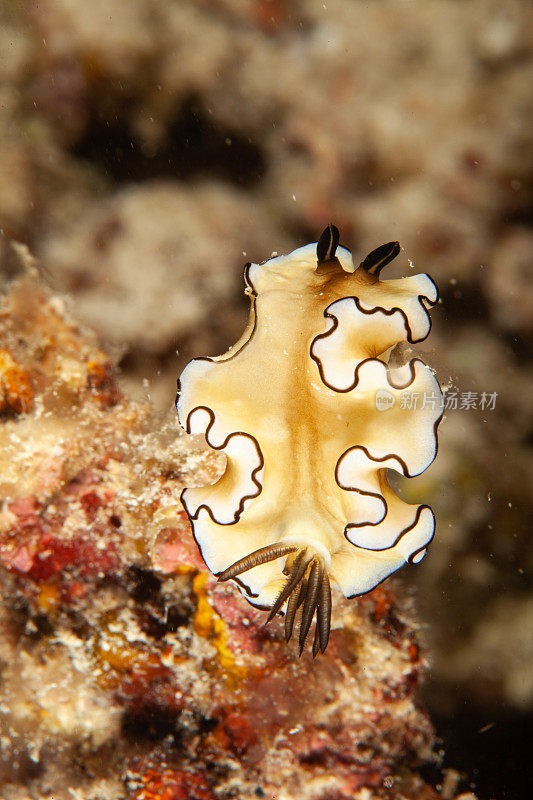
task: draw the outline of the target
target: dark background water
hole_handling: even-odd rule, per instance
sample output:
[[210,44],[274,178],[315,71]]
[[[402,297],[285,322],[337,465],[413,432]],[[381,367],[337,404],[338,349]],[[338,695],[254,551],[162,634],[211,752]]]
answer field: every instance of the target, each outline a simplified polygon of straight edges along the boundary
[[[533,308],[531,205],[531,44],[526,32],[531,9],[519,0],[504,3],[435,1],[430,3],[282,2],[159,4],[155,12],[146,0],[136,0],[129,12],[118,6],[110,25],[106,14],[75,2],[69,15],[54,1],[33,8],[7,3],[3,14],[0,138],[4,155],[0,199],[0,253],[6,278],[17,270],[8,240],[26,241],[41,260],[52,286],[72,294],[75,313],[95,330],[120,363],[124,387],[142,397],[148,392],[162,413],[172,405],[176,374],[192,355],[220,353],[237,338],[247,316],[240,275],[243,264],[312,241],[329,220],[339,225],[342,241],[359,259],[383,241],[399,239],[406,251],[390,270],[391,277],[409,272],[411,259],[418,271],[428,271],[440,286],[442,302],[433,313],[436,326],[421,356],[437,369],[442,385],[477,394],[476,408],[450,410],[442,424],[439,460],[406,494],[431,503],[438,517],[437,537],[423,566],[404,577],[405,591],[415,592],[433,665],[422,693],[446,752],[444,764],[465,773],[465,786],[474,785],[481,799],[516,800],[532,796],[528,774],[533,699],[531,562],[532,388],[531,356]],[[498,396],[493,411],[478,406],[482,392]]]

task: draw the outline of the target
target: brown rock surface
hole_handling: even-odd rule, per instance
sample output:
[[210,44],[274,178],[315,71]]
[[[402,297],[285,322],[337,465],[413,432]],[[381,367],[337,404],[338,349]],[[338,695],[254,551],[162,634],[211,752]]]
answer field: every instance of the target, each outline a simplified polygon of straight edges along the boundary
[[390,583],[356,602],[336,597],[330,646],[322,658],[298,657],[285,643],[280,619],[265,628],[263,613],[253,608],[230,586],[217,583],[203,566],[178,499],[183,484],[213,479],[218,462],[180,434],[174,419],[159,428],[149,407],[129,401],[117,390],[113,368],[94,340],[71,319],[62,300],[49,293],[32,267],[4,298],[0,312],[0,343],[33,386],[33,406],[5,409],[0,425],[2,510],[0,521],[0,574],[4,603],[0,635],[2,678],[0,773],[4,798],[164,800],[262,797],[292,799],[439,798],[418,772],[422,764],[434,762],[432,725],[416,701],[415,691],[425,669],[412,603]]
[[[531,789],[524,781],[533,705],[533,689],[525,674],[530,658],[532,539],[530,535],[532,485],[531,254],[531,6],[523,0],[326,0],[135,0],[86,3],[81,0],[42,0],[35,2],[4,2],[0,8],[0,274],[9,278],[20,271],[9,240],[24,241],[39,256],[53,290],[70,294],[77,319],[94,327],[104,349],[120,362],[119,389],[139,401],[149,396],[158,409],[170,409],[178,370],[193,356],[220,353],[240,334],[247,312],[242,296],[242,264],[313,241],[329,220],[341,227],[341,241],[360,258],[379,243],[398,238],[406,249],[393,274],[407,274],[410,260],[437,280],[443,302],[434,312],[433,350],[420,355],[437,370],[440,381],[461,393],[498,393],[495,409],[450,408],[441,427],[440,456],[425,476],[404,490],[409,500],[429,502],[437,513],[437,534],[430,554],[411,579],[432,661],[424,691],[426,703],[450,754],[450,765],[464,769],[487,798],[529,800]],[[42,392],[12,340],[0,357],[0,406],[7,421],[23,426],[21,412],[39,413]],[[57,434],[50,391],[39,423],[44,437],[20,486],[41,478],[54,486],[53,462],[63,469],[61,445],[48,446]],[[63,421],[82,457],[91,418],[79,427],[66,415]],[[65,363],[60,403],[81,389]],[[18,471],[20,453],[10,443],[2,485]],[[105,356],[92,380],[104,387],[108,378]]]

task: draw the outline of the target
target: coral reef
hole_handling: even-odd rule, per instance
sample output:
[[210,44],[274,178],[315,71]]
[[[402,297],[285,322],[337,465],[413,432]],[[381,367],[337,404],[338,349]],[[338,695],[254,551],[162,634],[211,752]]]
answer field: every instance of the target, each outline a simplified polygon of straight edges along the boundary
[[[84,208],[80,218],[66,229],[62,236],[43,240],[44,263],[53,264],[55,278],[70,292],[76,292],[78,311],[89,324],[98,330],[108,343],[126,344],[136,352],[157,353],[173,351],[178,341],[183,348],[194,334],[196,347],[220,345],[220,338],[239,332],[240,315],[232,319],[232,303],[239,290],[240,276],[231,266],[243,260],[243,252],[253,244],[266,251],[272,239],[273,226],[264,215],[249,208],[247,197],[242,191],[211,181],[189,188],[162,183],[119,191],[105,203],[101,201]],[[117,297],[127,314],[116,314]],[[109,290],[103,295],[100,287],[107,281]],[[204,328],[203,338],[197,334]],[[216,250],[216,265],[212,256]]]
[[[438,462],[411,486],[401,487],[407,502],[428,501],[437,514],[437,533],[430,556],[417,572],[418,606],[433,659],[424,698],[457,766],[473,774],[487,796],[519,798],[527,737],[519,733],[531,716],[533,692],[523,673],[530,655],[523,630],[530,625],[532,426],[531,397],[531,75],[531,6],[521,0],[382,0],[370,4],[359,0],[233,0],[127,1],[44,0],[1,4],[0,15],[0,275],[10,278],[21,270],[9,240],[25,241],[40,259],[53,289],[70,294],[77,318],[90,325],[122,371],[112,381],[108,358],[96,355],[90,397],[107,394],[118,420],[121,391],[138,401],[138,414],[148,414],[142,402],[148,394],[159,410],[171,407],[177,372],[194,356],[224,351],[245,326],[246,308],[240,291],[242,263],[263,260],[314,239],[332,218],[341,228],[341,242],[362,257],[385,239],[398,239],[406,250],[393,278],[407,271],[407,254],[418,271],[430,271],[440,288],[443,303],[434,311],[433,351],[420,353],[449,390],[477,395],[474,405],[446,410]],[[66,414],[58,444],[55,418],[41,415],[41,444],[23,481],[15,462],[7,462],[0,478],[3,488],[16,472],[30,494],[63,473],[65,441],[79,446],[79,464],[86,463],[84,428]],[[15,339],[0,353],[0,409],[9,426],[41,411],[40,361],[28,368]],[[85,371],[72,375],[68,361],[55,367],[69,384],[59,384],[59,403],[88,391]],[[498,756],[511,742],[517,763],[503,770]],[[479,408],[482,393],[498,393],[494,409]],[[46,413],[56,407],[51,389],[46,396]],[[23,456],[10,441],[9,456]]]
[[10,407],[3,410],[0,433],[2,451],[0,541],[0,576],[4,605],[0,636],[2,681],[0,775],[5,800],[18,800],[22,797],[97,800],[211,800],[215,798],[411,799],[436,800],[444,796],[421,777],[420,766],[435,762],[433,728],[414,696],[425,669],[412,602],[404,592],[396,598],[393,583],[351,603],[339,597],[333,615],[330,645],[319,663],[286,647],[280,619],[265,629],[263,616],[230,587],[216,582],[203,565],[178,498],[184,483],[204,483],[220,472],[220,462],[180,433],[174,418],[158,432],[149,406],[129,401],[117,388],[113,367],[93,338],[71,319],[63,301],[45,289],[32,265],[4,298],[0,312],[0,343],[21,379],[10,384]]

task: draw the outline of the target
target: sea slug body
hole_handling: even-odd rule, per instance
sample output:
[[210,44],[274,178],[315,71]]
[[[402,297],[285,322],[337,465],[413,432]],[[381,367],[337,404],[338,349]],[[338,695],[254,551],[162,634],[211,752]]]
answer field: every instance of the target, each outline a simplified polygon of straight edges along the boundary
[[317,242],[261,264],[246,264],[245,281],[251,304],[249,324],[240,340],[223,356],[195,359],[187,365],[178,382],[177,406],[180,423],[188,433],[203,434],[209,446],[226,454],[226,471],[214,485],[183,490],[182,501],[205,563],[220,580],[234,580],[251,604],[270,610],[269,619],[285,609],[285,634],[289,640],[300,607],[299,645],[301,653],[316,613],[313,655],[326,649],[330,628],[332,585],[350,598],[368,592],[406,562],[417,563],[424,555],[434,533],[435,521],[429,506],[407,504],[393,492],[387,480],[387,468],[411,477],[422,473],[436,457],[437,429],[442,413],[442,393],[433,372],[418,357],[406,362],[402,352],[406,344],[422,341],[430,332],[428,308],[437,301],[437,288],[427,274],[382,281],[379,273],[401,250],[396,241],[378,247],[355,270],[349,252],[338,245],[338,230],[330,224]]

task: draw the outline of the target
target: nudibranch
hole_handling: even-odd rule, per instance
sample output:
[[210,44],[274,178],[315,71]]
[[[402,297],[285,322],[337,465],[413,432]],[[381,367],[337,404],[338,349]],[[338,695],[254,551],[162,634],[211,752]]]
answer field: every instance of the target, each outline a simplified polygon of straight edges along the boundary
[[184,489],[181,498],[204,562],[220,581],[234,580],[251,604],[270,611],[267,623],[279,612],[285,612],[285,638],[290,639],[298,609],[300,656],[316,613],[313,656],[327,647],[330,629],[332,585],[349,598],[369,592],[406,562],[419,563],[434,535],[435,519],[429,506],[407,504],[394,493],[387,480],[387,469],[412,477],[424,471],[436,456],[438,424],[442,415],[442,393],[432,370],[418,358],[406,359],[407,344],[423,341],[430,332],[429,307],[437,302],[437,287],[426,273],[393,280],[381,280],[381,271],[401,251],[397,241],[377,247],[355,270],[350,252],[339,246],[339,231],[330,224],[317,242],[261,264],[249,263],[245,268],[246,293],[251,300],[250,320],[240,340],[222,356],[191,360],[178,381],[177,410],[181,426],[190,434],[203,434],[208,445],[226,455],[226,471],[212,486]]

